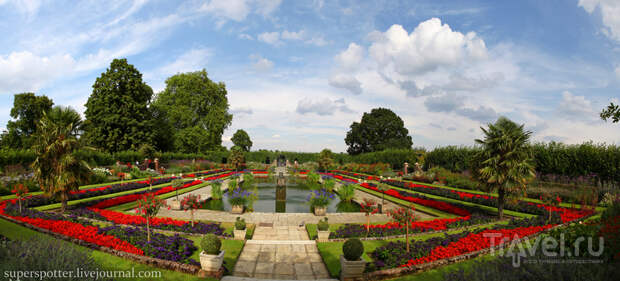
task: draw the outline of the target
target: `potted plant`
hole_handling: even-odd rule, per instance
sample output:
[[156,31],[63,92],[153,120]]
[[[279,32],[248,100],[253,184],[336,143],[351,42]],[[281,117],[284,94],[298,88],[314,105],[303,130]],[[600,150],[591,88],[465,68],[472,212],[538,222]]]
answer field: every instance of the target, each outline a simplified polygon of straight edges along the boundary
[[326,216],[326,210],[327,206],[330,202],[335,196],[334,194],[323,189],[319,190],[315,190],[311,192],[307,199],[313,209],[314,214],[318,216]]
[[319,221],[317,225],[318,233],[318,239],[317,237],[318,242],[327,242],[329,238],[330,233],[329,228],[328,219],[326,216],[324,219]]
[[179,179],[176,179],[171,182],[171,186],[175,189],[175,199],[170,200],[170,208],[176,210],[181,210],[182,206],[181,202],[178,197],[178,189],[183,186],[183,181],[180,177]]
[[237,240],[245,240],[247,230],[246,228],[246,224],[245,220],[239,217],[237,217],[235,223],[235,228],[233,232],[234,234],[234,238]]
[[201,246],[202,250],[200,254],[200,260],[201,268],[206,271],[213,272],[219,271],[223,263],[225,251],[220,251],[221,245],[221,240],[216,235],[212,234],[207,234],[202,238],[201,242]]
[[239,214],[243,213],[245,205],[247,204],[248,198],[250,196],[250,192],[244,190],[240,188],[237,188],[233,190],[228,192],[229,203],[232,205],[232,210],[230,211],[234,214]]
[[350,280],[358,278],[361,278],[365,268],[366,261],[362,260],[361,257],[364,251],[364,248],[362,243],[359,239],[355,238],[351,238],[346,241],[343,245],[343,255],[340,256],[341,271],[340,276],[340,280]]

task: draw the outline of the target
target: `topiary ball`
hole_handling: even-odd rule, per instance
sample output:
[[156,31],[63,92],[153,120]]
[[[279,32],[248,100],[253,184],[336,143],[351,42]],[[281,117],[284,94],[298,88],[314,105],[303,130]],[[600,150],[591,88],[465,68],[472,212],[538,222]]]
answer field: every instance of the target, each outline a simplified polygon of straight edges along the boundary
[[220,254],[221,242],[220,238],[213,234],[207,234],[202,238],[201,243],[202,250],[207,254],[214,255]]
[[245,220],[240,218],[241,217],[237,217],[236,220],[235,225],[235,229],[238,230],[242,230],[246,229],[246,224]]
[[317,225],[318,230],[321,231],[327,231],[329,229],[329,225],[326,217],[324,220],[320,220]]
[[361,257],[364,251],[364,248],[362,243],[359,239],[355,238],[349,238],[343,245],[343,253],[346,260],[351,261],[355,261],[360,260]]

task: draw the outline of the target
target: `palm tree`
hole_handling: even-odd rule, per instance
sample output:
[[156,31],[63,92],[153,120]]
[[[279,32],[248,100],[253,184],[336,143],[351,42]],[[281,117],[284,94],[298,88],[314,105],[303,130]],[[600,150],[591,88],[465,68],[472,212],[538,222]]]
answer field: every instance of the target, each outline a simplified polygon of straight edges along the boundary
[[67,202],[70,192],[79,188],[79,183],[88,181],[91,171],[87,163],[77,158],[74,153],[80,146],[77,136],[82,122],[79,114],[71,108],[58,106],[45,113],[37,125],[36,138],[33,148],[36,158],[32,165],[35,179],[46,193],[50,196],[58,196],[61,201],[61,211],[64,212],[67,206]]
[[477,167],[471,171],[473,176],[479,180],[483,185],[487,185],[491,190],[497,190],[498,196],[498,215],[501,220],[503,217],[503,210],[506,199],[506,195],[519,192],[524,192],[529,182],[535,177],[535,172],[531,154],[529,147],[529,139],[532,132],[524,130],[524,125],[519,125],[504,117],[500,117],[495,124],[489,124],[487,129],[481,127],[485,136],[484,140],[476,139],[476,142],[482,146],[482,150],[476,157],[479,163],[474,163]]

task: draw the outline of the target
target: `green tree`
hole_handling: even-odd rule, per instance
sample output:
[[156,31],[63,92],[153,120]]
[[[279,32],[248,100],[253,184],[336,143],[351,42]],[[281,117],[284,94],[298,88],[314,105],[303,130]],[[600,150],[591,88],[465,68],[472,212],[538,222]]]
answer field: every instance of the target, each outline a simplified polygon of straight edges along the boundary
[[32,136],[36,131],[37,122],[41,119],[44,113],[51,109],[53,105],[53,101],[46,96],[37,96],[33,93],[22,93],[20,94],[14,94],[14,100],[13,107],[10,112],[10,116],[16,121],[8,121],[7,126],[8,131],[4,141],[3,142],[8,146],[12,148],[29,148],[33,142]]
[[182,129],[177,132],[174,137],[174,145],[175,151],[185,153],[203,153],[210,150],[215,150],[210,144],[208,140],[208,134],[206,130],[197,126]]
[[389,148],[396,149],[411,149],[413,144],[411,136],[408,136],[409,132],[404,126],[404,122],[400,117],[390,110],[385,108],[375,108],[369,113],[364,113],[361,122],[353,122],[350,127],[345,139],[345,143],[349,146],[347,152],[352,155],[368,152],[381,151]]
[[620,106],[616,105],[612,102],[609,106],[600,113],[600,116],[602,120],[606,121],[609,119],[611,119],[613,123],[616,123],[620,121]]
[[154,110],[159,120],[169,131],[161,131],[156,138],[171,134],[176,138],[173,142],[176,149],[182,149],[177,145],[186,141],[177,142],[176,137],[186,137],[190,131],[180,132],[190,129],[192,135],[201,135],[200,144],[196,146],[202,151],[213,151],[220,150],[221,144],[221,137],[224,131],[232,123],[232,116],[228,111],[229,106],[225,84],[213,82],[208,78],[206,70],[182,73],[169,77],[166,81],[166,87],[164,91],[158,94],[153,104]]
[[481,127],[485,137],[484,140],[476,139],[476,142],[482,146],[482,151],[480,151],[476,158],[480,161],[477,171],[472,171],[473,176],[477,179],[484,185],[488,186],[490,190],[496,190],[498,194],[498,200],[497,205],[499,218],[502,219],[504,206],[507,194],[524,193],[529,182],[534,179],[535,175],[533,160],[529,146],[529,139],[532,133],[529,131],[524,130],[524,125],[518,125],[512,121],[504,117],[500,117],[495,124],[489,124],[487,129]]
[[71,191],[78,190],[80,182],[87,182],[91,176],[91,171],[87,163],[77,157],[75,153],[80,147],[80,143],[76,137],[76,133],[82,120],[74,118],[80,115],[71,108],[55,107],[48,113],[44,113],[42,118],[38,124],[33,148],[36,158],[32,165],[34,173],[34,178],[48,195],[59,197],[61,201],[61,212],[66,210],[68,197]]
[[245,151],[245,152],[249,152],[253,144],[249,136],[245,130],[240,129],[236,131],[231,139],[234,145],[239,147]]
[[328,149],[324,149],[319,153],[319,157],[318,161],[319,165],[319,170],[324,172],[328,171],[330,167],[333,163],[333,152]]
[[239,171],[241,167],[245,164],[245,158],[243,150],[238,146],[234,146],[231,148],[231,152],[228,160],[229,164],[233,166],[235,170],[235,171]]
[[137,150],[143,143],[151,143],[153,135],[151,128],[151,113],[148,108],[153,92],[151,88],[143,82],[141,73],[132,65],[127,63],[127,59],[114,59],[108,69],[97,78],[93,86],[93,91],[86,104],[86,109],[85,113],[86,119],[84,126],[85,132],[84,136],[90,144],[110,152],[115,152],[129,150]]

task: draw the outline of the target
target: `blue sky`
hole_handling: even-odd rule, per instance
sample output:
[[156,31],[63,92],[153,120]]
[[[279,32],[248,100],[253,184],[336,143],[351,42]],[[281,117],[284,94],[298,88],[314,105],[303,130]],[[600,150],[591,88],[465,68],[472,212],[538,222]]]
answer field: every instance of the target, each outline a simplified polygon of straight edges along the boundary
[[534,140],[579,143],[586,141],[620,143],[618,124],[605,123],[596,117],[605,104],[620,99],[620,0],[487,1],[284,1],[272,0],[153,1],[24,1],[0,0],[0,130],[6,127],[14,94],[29,91],[50,96],[56,104],[71,106],[82,113],[93,83],[114,58],[126,58],[142,72],[144,80],[158,92],[165,88],[165,79],[175,73],[206,69],[212,80],[225,82],[234,123],[223,135],[224,145],[230,146],[229,137],[238,129],[246,129],[255,143],[253,149],[274,149],[298,151],[346,150],[344,138],[350,124],[374,107],[389,107],[402,117],[413,138],[414,146],[469,145],[481,135],[479,127],[503,115],[527,126],[534,134]]

